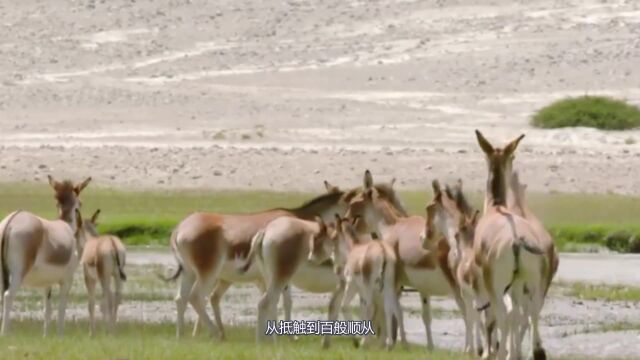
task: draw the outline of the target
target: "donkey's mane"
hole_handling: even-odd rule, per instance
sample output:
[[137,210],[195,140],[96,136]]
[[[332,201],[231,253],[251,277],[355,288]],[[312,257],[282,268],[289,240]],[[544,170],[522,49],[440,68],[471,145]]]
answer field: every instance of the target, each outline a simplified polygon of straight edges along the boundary
[[325,203],[329,203],[333,204],[338,202],[345,192],[342,191],[333,191],[335,192],[327,193],[323,194],[309,200],[301,205],[297,207],[292,209],[287,210],[301,210],[305,208],[315,207],[320,205],[324,205]]
[[289,212],[297,215],[302,218],[309,219],[313,219],[314,216],[321,212],[317,210],[328,208],[338,203],[344,194],[344,191],[336,191],[332,192],[323,194],[311,199],[299,206],[294,208],[286,208],[282,207],[273,209],[271,210],[279,210]]

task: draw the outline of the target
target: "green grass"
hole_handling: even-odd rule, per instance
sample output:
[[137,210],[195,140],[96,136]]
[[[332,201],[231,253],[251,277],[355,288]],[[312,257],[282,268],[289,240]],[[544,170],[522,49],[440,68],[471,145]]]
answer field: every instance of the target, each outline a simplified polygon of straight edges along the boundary
[[[98,208],[102,209],[99,230],[106,233],[113,233],[123,238],[128,245],[167,245],[171,229],[186,215],[195,211],[213,211],[225,213],[239,213],[255,211],[281,206],[294,207],[318,194],[302,193],[258,191],[231,191],[165,190],[131,192],[90,186],[83,193],[83,210],[86,217]],[[605,238],[610,233],[623,230],[640,236],[640,198],[606,194],[597,195],[577,194],[548,194],[530,193],[528,197],[528,202],[533,211],[539,216],[555,237],[556,243],[562,251],[579,248],[576,244],[599,244],[606,247]],[[48,218],[55,217],[55,205],[51,190],[46,184],[1,184],[0,189],[0,216],[17,209],[24,209]],[[404,191],[401,195],[410,213],[423,215],[425,204],[432,194],[426,191]],[[469,196],[476,207],[480,208],[483,194],[470,192]]]
[[619,301],[636,302],[640,302],[640,288],[634,287],[615,285],[597,285],[578,282],[570,284],[566,293],[569,296],[585,300]]
[[539,110],[533,117],[531,121],[533,126],[545,128],[578,127],[589,127],[607,130],[622,130],[635,128],[640,126],[640,109],[623,101],[601,96],[582,96],[580,97],[563,99],[555,102]]
[[[276,360],[301,359],[335,360],[352,359],[394,359],[466,360],[471,358],[463,354],[444,351],[428,352],[424,346],[412,345],[407,349],[396,347],[391,353],[375,347],[366,350],[353,348],[350,339],[335,337],[329,350],[321,350],[319,336],[305,336],[296,341],[291,341],[286,338],[279,338],[275,344],[256,344],[253,329],[246,327],[227,327],[227,341],[223,342],[208,339],[204,335],[194,338],[189,337],[179,340],[175,340],[175,325],[170,323],[153,324],[130,322],[120,322],[117,329],[118,333],[112,336],[99,333],[93,338],[88,337],[88,324],[84,321],[67,321],[65,325],[65,335],[61,337],[54,336],[42,338],[42,325],[40,321],[24,320],[12,322],[12,333],[7,337],[0,338],[0,359],[52,359],[81,360],[130,359],[140,360],[173,359],[253,359],[264,358]],[[584,357],[561,357],[565,360],[588,360]]]
[[179,341],[175,340],[175,325],[170,323],[152,324],[126,322],[118,324],[118,334],[114,336],[98,335],[94,338],[88,337],[88,326],[86,322],[67,322],[65,337],[57,337],[41,338],[41,321],[14,321],[11,336],[0,339],[0,359],[80,359],[84,360],[123,359],[149,360],[164,359],[255,359],[259,358],[280,359],[402,359],[428,358],[435,360],[450,360],[467,359],[464,355],[447,352],[428,353],[424,347],[412,346],[407,350],[397,348],[391,353],[374,348],[367,350],[355,349],[347,338],[336,338],[332,344],[331,349],[323,351],[320,345],[320,338],[313,336],[303,337],[297,341],[293,342],[285,338],[278,339],[277,344],[256,346],[253,329],[245,327],[227,327],[227,335],[228,341],[222,342],[210,340],[204,336],[193,338],[187,337]]

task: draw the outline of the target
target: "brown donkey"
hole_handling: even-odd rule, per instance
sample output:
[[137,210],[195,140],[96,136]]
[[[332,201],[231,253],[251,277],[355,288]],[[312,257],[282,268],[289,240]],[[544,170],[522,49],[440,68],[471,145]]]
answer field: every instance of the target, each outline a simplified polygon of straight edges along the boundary
[[[219,331],[220,338],[224,339],[224,333],[219,304],[221,298],[233,282],[254,282],[264,293],[265,285],[261,272],[254,266],[250,266],[245,273],[239,273],[231,260],[246,258],[251,247],[252,240],[257,232],[273,220],[280,217],[292,217],[307,220],[311,220],[318,216],[328,220],[336,212],[341,213],[346,207],[347,201],[357,193],[357,188],[345,193],[325,182],[328,192],[311,200],[295,209],[278,208],[250,214],[223,214],[198,212],[189,215],[176,226],[171,237],[171,245],[179,265],[177,272],[172,278],[180,278],[180,284],[176,298],[177,312],[177,337],[182,335],[184,323],[184,313],[189,302],[196,311],[199,321],[204,321],[211,335]],[[375,187],[392,202],[401,204],[390,184],[380,184]],[[283,298],[286,319],[290,319],[291,309],[291,297],[288,287],[285,287]],[[210,296],[217,328],[207,314],[205,308],[205,299]]]
[[[253,239],[251,249],[245,261],[237,265],[241,271],[245,271],[255,262],[263,275],[266,285],[266,289],[258,304],[258,317],[256,331],[256,337],[258,341],[266,339],[267,320],[277,321],[277,303],[285,288],[291,284],[303,290],[314,293],[323,293],[332,292],[331,304],[335,303],[336,292],[339,287],[339,281],[330,263],[317,264],[307,261],[313,239],[320,236],[324,236],[327,230],[325,223],[320,217],[315,222],[292,217],[281,217],[275,219],[267,224],[264,229],[260,230]],[[322,341],[325,347],[329,346],[329,340],[327,336]],[[333,308],[329,306],[330,320]]]
[[375,231],[382,240],[394,249],[399,263],[399,270],[400,284],[413,287],[419,292],[422,299],[422,316],[426,331],[428,348],[433,349],[433,341],[431,328],[430,297],[448,295],[452,294],[461,311],[464,311],[460,293],[448,263],[449,245],[445,239],[438,239],[429,243],[424,248],[422,239],[425,228],[426,218],[419,216],[402,216],[393,210],[391,204],[383,198],[373,185],[371,173],[367,170],[364,177],[364,190],[350,201],[347,217],[352,221],[358,218],[363,219],[369,231]]
[[[482,274],[476,260],[473,243],[479,212],[470,206],[462,191],[462,182],[459,180],[453,191],[448,185],[443,192],[438,182],[433,181],[434,197],[427,207],[427,228],[425,241],[432,241],[442,234],[446,237],[452,250],[450,251],[449,262],[455,276],[456,282],[460,288],[465,310],[464,315],[466,332],[465,337],[465,352],[483,354],[483,334],[489,343],[485,330],[488,325],[482,322],[481,313],[483,304],[479,304],[476,300],[476,295],[482,286]],[[476,339],[475,347],[472,340]],[[434,230],[428,231],[431,227]]]
[[[100,283],[102,290],[102,300],[100,306],[104,319],[108,325],[109,332],[114,332],[118,309],[121,303],[122,289],[122,282],[126,281],[126,275],[124,269],[126,258],[126,250],[122,242],[116,235],[99,235],[97,231],[97,218],[100,213],[99,208],[89,220],[83,221],[79,211],[77,215],[78,221],[78,238],[83,247],[81,262],[83,266],[85,283],[88,294],[88,308],[90,323],[90,333],[93,337],[95,333],[95,294],[96,284]],[[112,279],[114,284],[115,290],[112,290]]]
[[62,335],[68,295],[81,250],[78,245],[75,233],[77,228],[76,211],[80,206],[79,194],[89,184],[91,177],[76,185],[69,181],[57,182],[49,175],[49,183],[54,191],[59,216],[58,220],[47,220],[26,211],[16,211],[10,214],[0,222],[0,277],[2,281],[1,293],[3,298],[3,305],[1,335],[6,335],[9,331],[11,310],[16,294],[21,286],[25,286],[44,289],[44,335],[48,334],[51,312],[51,288],[55,285],[60,285],[57,332]]
[[[376,329],[384,329],[384,336],[379,336],[388,350],[395,346],[397,329],[399,327],[401,342],[407,347],[402,311],[398,298],[400,287],[397,283],[397,259],[394,251],[387,243],[379,241],[372,241],[357,234],[354,225],[342,220],[339,215],[336,215],[336,224],[329,229],[321,232],[313,238],[309,261],[319,264],[331,258],[338,275],[342,278],[341,284],[344,288],[345,300],[341,306],[344,310],[357,290],[361,300],[362,320],[369,320],[374,323]],[[370,336],[363,339],[364,346]],[[379,320],[384,314],[384,322]]]
[[520,356],[521,339],[519,335],[524,318],[528,318],[531,326],[534,359],[545,359],[546,355],[542,346],[538,330],[539,315],[542,307],[550,265],[540,244],[539,235],[528,220],[511,211],[507,207],[508,180],[511,174],[514,153],[524,134],[512,141],[503,148],[496,148],[488,142],[480,132],[476,130],[477,140],[486,157],[488,170],[487,190],[485,197],[485,212],[478,222],[474,237],[474,249],[476,260],[482,271],[484,289],[480,289],[478,299],[483,300],[486,296],[489,304],[488,313],[495,318],[501,346],[497,350],[497,359],[516,358]]

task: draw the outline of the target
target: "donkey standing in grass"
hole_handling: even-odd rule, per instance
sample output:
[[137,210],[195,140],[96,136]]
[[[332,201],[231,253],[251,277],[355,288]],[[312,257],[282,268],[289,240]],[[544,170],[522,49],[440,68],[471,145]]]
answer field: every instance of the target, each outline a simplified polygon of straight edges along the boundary
[[389,202],[383,198],[373,184],[371,173],[367,170],[364,177],[364,190],[352,199],[346,217],[352,221],[359,218],[363,219],[369,231],[375,231],[381,239],[394,249],[399,263],[399,272],[400,284],[412,287],[419,291],[422,301],[422,316],[427,336],[427,346],[430,350],[434,348],[431,326],[430,297],[435,296],[453,295],[455,300],[464,316],[464,309],[461,296],[448,262],[450,248],[446,240],[439,238],[423,245],[422,235],[425,229],[426,218],[419,216],[403,216],[395,211]]
[[[264,292],[265,286],[263,278],[259,270],[253,265],[244,273],[239,273],[231,260],[246,257],[250,251],[252,240],[257,232],[273,220],[280,217],[290,217],[311,220],[318,216],[328,220],[337,212],[343,212],[349,199],[357,193],[358,189],[345,192],[336,189],[325,182],[328,192],[311,200],[295,209],[278,208],[250,214],[236,214],[232,215],[200,212],[189,215],[176,226],[171,237],[171,246],[179,265],[176,273],[172,278],[180,278],[179,290],[176,297],[177,313],[177,337],[182,335],[184,323],[184,313],[189,302],[196,311],[199,320],[205,323],[211,335],[218,333],[220,338],[225,339],[219,304],[221,298],[233,282],[253,282]],[[376,188],[393,203],[401,204],[390,184],[377,184]],[[283,299],[286,319],[291,319],[291,298],[289,286],[284,288]],[[215,326],[206,312],[205,301],[209,296],[214,312]]]
[[[483,336],[487,336],[486,331],[487,325],[482,320],[480,307],[484,305],[477,302],[476,294],[482,286],[482,275],[480,269],[476,263],[473,242],[479,212],[471,207],[462,192],[462,184],[460,180],[453,190],[448,185],[443,192],[438,182],[433,182],[434,195],[433,200],[426,206],[427,222],[424,242],[433,241],[442,234],[447,238],[451,249],[449,262],[461,291],[466,314],[465,353],[489,355],[483,351]],[[477,341],[474,349],[473,339]]]
[[546,359],[546,354],[542,346],[538,329],[539,316],[549,280],[549,272],[552,267],[541,244],[539,233],[528,220],[508,209],[507,204],[508,180],[511,175],[514,153],[524,134],[512,141],[503,148],[496,148],[488,142],[480,132],[476,130],[477,140],[486,157],[488,171],[487,188],[485,198],[485,211],[475,229],[473,244],[475,256],[482,273],[483,287],[478,291],[477,298],[481,300],[488,299],[488,312],[496,321],[500,345],[497,352],[497,359],[517,359],[520,355],[521,338],[520,332],[524,318],[529,320],[532,336],[532,346],[534,359]]
[[[95,293],[96,285],[99,281],[102,291],[102,300],[100,306],[104,319],[107,323],[109,331],[113,333],[117,319],[118,308],[121,303],[122,283],[127,279],[124,271],[126,250],[122,242],[117,236],[109,235],[99,235],[97,231],[97,218],[100,213],[99,208],[89,220],[83,221],[79,211],[77,215],[78,223],[77,238],[83,246],[81,261],[83,267],[85,283],[88,293],[88,308],[90,323],[90,335],[95,335]],[[115,290],[112,290],[112,279],[113,281]]]
[[49,175],[49,183],[54,190],[59,216],[58,220],[47,220],[29,212],[20,210],[13,212],[0,222],[0,278],[2,279],[3,313],[0,335],[5,335],[9,332],[11,309],[20,286],[24,286],[44,289],[44,335],[48,334],[51,315],[51,289],[55,284],[60,286],[58,313],[58,334],[62,334],[67,301],[74,273],[79,261],[81,249],[75,236],[77,228],[76,210],[81,206],[79,195],[92,179],[88,178],[75,186],[71,181],[57,182]]
[[[389,350],[395,345],[397,331],[399,327],[401,341],[406,346],[407,344],[402,312],[399,300],[400,287],[397,282],[397,260],[394,250],[385,242],[366,239],[356,233],[357,224],[353,225],[336,215],[336,224],[313,238],[309,260],[315,263],[321,263],[331,258],[338,274],[344,284],[344,300],[341,305],[342,309],[349,304],[356,291],[359,295],[361,300],[362,320],[370,320],[375,324],[375,328],[382,330],[384,334],[377,334]],[[366,345],[371,336],[366,336],[361,344]]]

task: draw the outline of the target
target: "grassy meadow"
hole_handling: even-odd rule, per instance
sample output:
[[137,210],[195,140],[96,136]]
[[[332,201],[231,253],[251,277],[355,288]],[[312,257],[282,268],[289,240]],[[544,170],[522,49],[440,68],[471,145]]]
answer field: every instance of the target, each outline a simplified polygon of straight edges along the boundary
[[[463,360],[472,358],[460,353],[440,351],[428,352],[424,346],[410,345],[407,350],[399,346],[389,353],[375,346],[365,350],[355,348],[347,337],[333,339],[331,349],[321,350],[319,337],[314,336],[301,337],[294,342],[286,338],[279,338],[275,344],[256,345],[253,329],[246,327],[227,327],[227,336],[230,340],[222,342],[210,339],[202,335],[196,338],[186,337],[178,341],[175,338],[175,325],[170,323],[151,324],[147,323],[122,322],[118,324],[118,334],[114,336],[99,333],[94,339],[87,334],[88,324],[83,321],[66,321],[65,337],[52,336],[47,338],[41,338],[41,321],[14,321],[13,334],[0,339],[0,359],[54,359],[77,360],[129,359],[144,360],[177,359],[249,359],[267,358],[273,360],[298,359],[340,360],[345,359],[387,359],[402,360],[427,358],[431,360]],[[587,359],[579,357],[563,357],[567,360]],[[33,342],[37,337],[37,347]]]
[[[114,233],[122,237],[128,245],[167,245],[171,229],[184,217],[193,211],[213,211],[225,213],[239,213],[256,211],[276,207],[295,207],[319,194],[305,193],[261,191],[193,190],[155,190],[133,192],[106,188],[90,185],[82,195],[84,216],[89,216],[98,208],[102,209],[100,220],[100,231]],[[605,245],[605,237],[609,234],[622,231],[640,238],[640,199],[631,197],[605,194],[546,194],[532,193],[528,195],[529,205],[551,231],[561,249],[567,251],[577,251],[584,250],[583,244],[596,244]],[[47,184],[1,184],[0,189],[0,212],[2,216],[16,209],[28,210],[45,217],[55,217],[55,201],[51,190]],[[402,191],[401,196],[410,213],[423,215],[425,205],[431,194],[424,191]],[[481,206],[482,194],[470,192],[469,196],[477,208]]]

